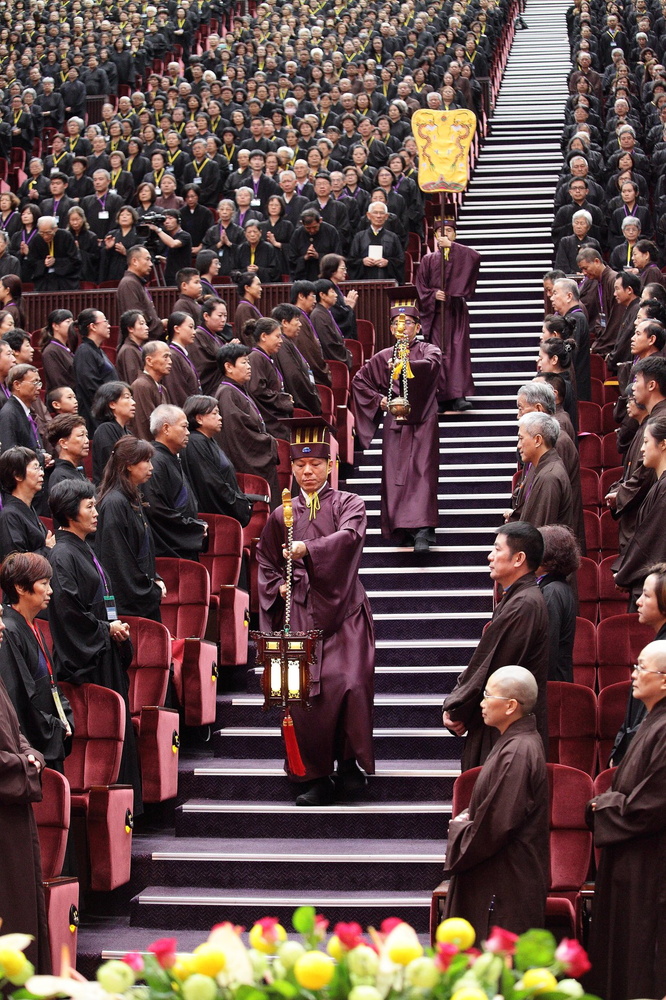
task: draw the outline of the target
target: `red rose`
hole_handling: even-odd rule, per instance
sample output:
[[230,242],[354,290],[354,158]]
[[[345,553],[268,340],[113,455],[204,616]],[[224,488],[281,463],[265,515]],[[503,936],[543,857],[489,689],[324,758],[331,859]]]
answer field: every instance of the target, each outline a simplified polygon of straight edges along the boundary
[[314,934],[319,940],[323,940],[328,929],[329,921],[323,914],[316,914],[315,919]]
[[556,959],[562,964],[565,974],[574,978],[578,978],[588,971],[591,967],[586,951],[582,947],[576,939],[565,939],[561,941],[556,950],[555,955]]
[[491,929],[489,938],[484,943],[485,950],[496,954],[511,955],[515,953],[515,944],[519,936],[494,925]]
[[157,940],[148,946],[148,951],[154,954],[158,962],[162,968],[167,969],[171,968],[175,964],[176,958],[176,952],[177,940],[174,938],[163,938]]
[[123,962],[129,966],[134,972],[141,972],[144,968],[144,963],[141,954],[134,952],[129,952],[123,958]]
[[400,919],[395,917],[389,917],[382,921],[380,929],[383,935],[388,935],[395,927],[404,922]]
[[358,923],[352,922],[350,923],[337,923],[334,929],[334,933],[338,938],[345,949],[351,950],[363,942],[362,929]]
[[436,944],[436,953],[434,957],[435,966],[442,972],[447,972],[453,958],[457,955],[459,951],[458,947],[454,944],[446,942],[442,942]]

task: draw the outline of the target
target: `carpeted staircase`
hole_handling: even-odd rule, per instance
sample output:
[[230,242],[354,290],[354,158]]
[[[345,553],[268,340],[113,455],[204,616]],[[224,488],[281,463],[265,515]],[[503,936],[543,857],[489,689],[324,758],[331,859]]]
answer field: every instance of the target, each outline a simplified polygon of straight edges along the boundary
[[298,809],[283,773],[277,714],[262,714],[258,670],[250,670],[247,693],[220,698],[217,730],[212,737],[212,754],[181,760],[180,803],[173,831],[135,836],[130,917],[92,920],[80,931],[79,948],[87,972],[94,958],[143,948],[156,937],[175,934],[184,949],[198,942],[212,924],[226,920],[247,926],[263,914],[288,918],[296,905],[308,901],[332,920],[358,920],[363,926],[397,913],[425,933],[431,890],[440,881],[453,782],[459,771],[460,743],[441,726],[441,702],[467,661],[493,608],[486,556],[508,500],[515,463],[515,392],[519,384],[533,376],[543,309],[541,277],[551,265],[552,200],[561,159],[559,148],[568,60],[564,0],[529,0],[525,17],[529,30],[517,32],[493,122],[460,218],[459,239],[479,250],[484,258],[472,312],[472,345],[476,390],[474,411],[461,417],[441,418],[440,517],[436,546],[426,558],[385,544],[379,533],[380,441],[363,453],[346,487],[365,498],[370,525],[361,574],[374,611],[377,640],[375,732],[377,776],[371,780],[369,800],[360,805]]

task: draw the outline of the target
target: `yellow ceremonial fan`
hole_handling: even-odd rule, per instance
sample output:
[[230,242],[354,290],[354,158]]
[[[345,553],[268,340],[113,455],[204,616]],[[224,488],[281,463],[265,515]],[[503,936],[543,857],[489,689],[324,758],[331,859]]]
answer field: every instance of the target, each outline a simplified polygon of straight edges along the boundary
[[477,120],[475,114],[465,109],[442,111],[420,109],[412,116],[412,130],[419,154],[418,182],[420,189],[426,192],[457,192],[466,189],[468,181],[468,153],[475,134]]

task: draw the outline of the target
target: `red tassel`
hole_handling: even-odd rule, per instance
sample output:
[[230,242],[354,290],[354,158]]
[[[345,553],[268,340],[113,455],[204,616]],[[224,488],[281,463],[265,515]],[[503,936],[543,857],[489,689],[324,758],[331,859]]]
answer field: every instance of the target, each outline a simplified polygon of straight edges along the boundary
[[297,776],[305,776],[306,770],[301,757],[293,722],[288,708],[286,708],[284,717],[282,723],[282,732],[285,745],[288,768],[291,773]]

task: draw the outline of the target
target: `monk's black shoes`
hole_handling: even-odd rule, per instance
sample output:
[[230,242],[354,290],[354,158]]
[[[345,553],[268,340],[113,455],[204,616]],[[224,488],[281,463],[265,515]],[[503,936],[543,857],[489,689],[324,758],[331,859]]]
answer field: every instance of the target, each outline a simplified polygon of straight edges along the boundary
[[301,794],[296,798],[295,803],[298,806],[315,806],[330,805],[334,803],[335,799],[335,786],[333,781],[329,776],[315,780],[307,791]]
[[339,765],[334,780],[337,798],[349,801],[363,796],[367,788],[368,780],[366,774],[359,766],[355,759],[350,761],[346,761]]

